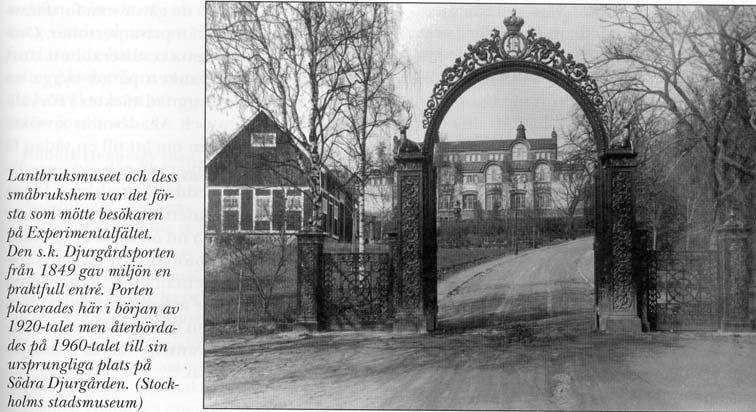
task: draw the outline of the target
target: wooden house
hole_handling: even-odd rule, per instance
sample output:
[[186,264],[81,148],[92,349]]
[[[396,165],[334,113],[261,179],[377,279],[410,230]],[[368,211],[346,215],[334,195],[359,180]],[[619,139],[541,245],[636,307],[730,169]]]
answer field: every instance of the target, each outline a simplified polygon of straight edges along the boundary
[[[281,229],[293,234],[305,227],[312,211],[312,201],[306,176],[297,165],[297,147],[291,143],[289,134],[283,131],[265,114],[260,113],[234,133],[230,141],[207,162],[205,169],[206,189],[205,228],[208,235],[226,232],[238,232],[252,234],[278,233]],[[354,197],[333,172],[323,169],[321,179],[324,191],[323,208],[325,215],[324,229],[336,240],[351,241],[353,216],[355,210]]]

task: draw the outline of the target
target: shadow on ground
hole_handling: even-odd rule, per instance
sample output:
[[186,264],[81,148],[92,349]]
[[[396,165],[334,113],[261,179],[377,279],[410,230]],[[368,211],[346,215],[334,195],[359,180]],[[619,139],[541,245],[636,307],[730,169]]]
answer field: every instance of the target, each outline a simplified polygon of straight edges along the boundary
[[525,326],[516,326],[508,330],[455,334],[398,335],[364,332],[305,335],[288,334],[277,339],[238,339],[212,343],[206,353],[206,407],[272,408],[425,409],[734,409],[748,410],[756,401],[751,385],[754,381],[756,337],[680,335],[671,334],[615,335],[593,334],[553,337],[540,336]]

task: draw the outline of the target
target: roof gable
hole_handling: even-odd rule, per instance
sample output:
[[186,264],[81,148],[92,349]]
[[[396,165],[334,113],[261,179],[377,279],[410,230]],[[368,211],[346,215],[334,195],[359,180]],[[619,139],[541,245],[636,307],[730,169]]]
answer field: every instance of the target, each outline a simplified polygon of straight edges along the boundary
[[[302,172],[297,161],[297,151],[307,156],[307,152],[285,131],[264,113],[260,112],[249,121],[241,126],[228,141],[206,164],[206,178],[210,186],[307,186],[306,174]],[[252,133],[276,133],[276,145],[268,147],[252,146],[251,137]],[[344,183],[330,168],[324,167],[326,178],[323,182],[325,189],[329,192],[333,189],[344,189]]]

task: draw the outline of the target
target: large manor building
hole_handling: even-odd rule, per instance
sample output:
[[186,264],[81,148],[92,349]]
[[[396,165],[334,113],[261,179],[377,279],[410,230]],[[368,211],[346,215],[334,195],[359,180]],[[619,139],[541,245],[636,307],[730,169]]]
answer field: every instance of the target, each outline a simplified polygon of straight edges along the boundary
[[[571,167],[558,159],[557,132],[552,130],[551,138],[527,139],[525,125],[519,124],[514,139],[441,142],[437,145],[435,163],[438,171],[437,192],[437,216],[440,221],[451,219],[468,219],[515,210],[533,210],[543,217],[558,217],[571,200],[567,180],[574,171]],[[578,202],[575,216],[582,215],[583,199]]]

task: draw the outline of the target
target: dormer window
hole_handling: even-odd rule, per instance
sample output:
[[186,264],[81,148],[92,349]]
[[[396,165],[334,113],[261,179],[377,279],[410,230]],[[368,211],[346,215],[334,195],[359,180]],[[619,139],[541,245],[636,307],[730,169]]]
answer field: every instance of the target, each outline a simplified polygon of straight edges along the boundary
[[251,133],[251,143],[252,147],[276,147],[276,133]]
[[517,144],[513,146],[512,151],[512,159],[515,161],[527,160],[528,153],[527,147],[523,144]]

